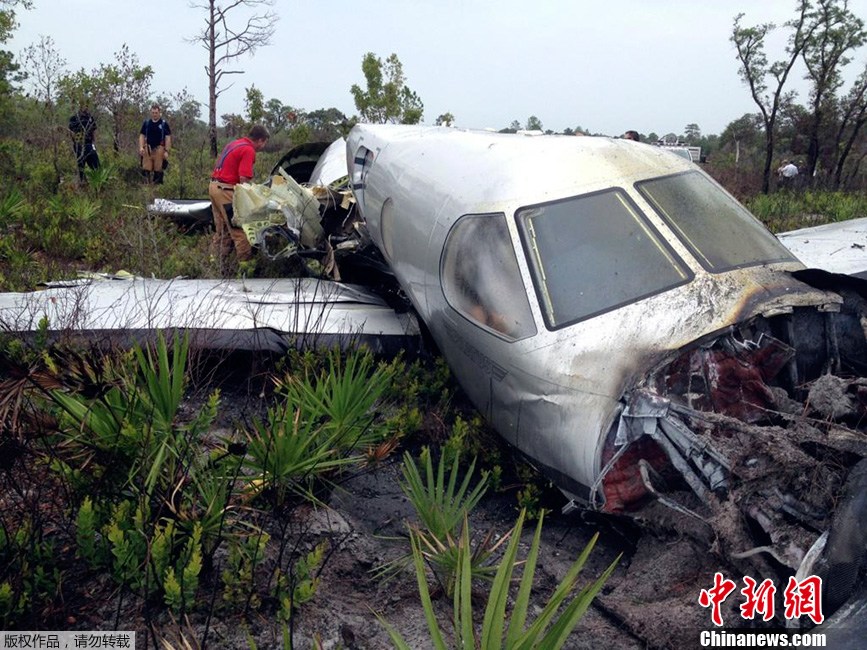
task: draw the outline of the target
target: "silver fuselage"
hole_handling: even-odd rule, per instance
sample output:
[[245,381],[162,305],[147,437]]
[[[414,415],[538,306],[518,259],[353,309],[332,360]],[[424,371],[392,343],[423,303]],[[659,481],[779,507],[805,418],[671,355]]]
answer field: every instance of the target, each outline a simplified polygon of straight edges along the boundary
[[[782,271],[804,268],[795,258],[711,273],[636,188],[635,182],[689,172],[708,178],[696,165],[659,148],[623,140],[589,137],[511,135],[431,127],[357,125],[349,135],[347,152],[351,181],[372,238],[382,252],[467,394],[500,434],[543,467],[565,491],[581,496],[600,477],[602,447],[620,412],[624,393],[641,382],[648,372],[684,346],[759,314],[771,315],[804,305],[834,310],[838,297],[803,285]],[[563,326],[551,327],[534,285],[526,238],[522,241],[518,214],[522,208],[605,191],[616,188],[658,235],[690,276],[677,286]],[[503,214],[521,278],[509,290],[526,297],[533,318],[532,331],[516,338],[501,335],[460,312],[443,292],[444,242],[462,216]],[[608,272],[573,277],[575,291],[616,284],[617,276]]]

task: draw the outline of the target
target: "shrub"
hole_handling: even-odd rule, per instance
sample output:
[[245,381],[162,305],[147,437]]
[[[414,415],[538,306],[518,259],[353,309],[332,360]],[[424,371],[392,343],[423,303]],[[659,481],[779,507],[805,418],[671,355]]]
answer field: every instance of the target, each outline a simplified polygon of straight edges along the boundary
[[[538,616],[529,621],[529,603],[539,552],[543,519],[539,519],[533,540],[523,565],[522,576],[511,612],[507,612],[512,576],[518,563],[517,556],[524,519],[523,511],[519,517],[508,545],[488,592],[482,625],[478,635],[474,621],[470,534],[465,520],[457,552],[456,588],[453,597],[453,634],[443,631],[440,627],[428,588],[422,544],[416,535],[412,537],[413,556],[419,592],[429,629],[431,647],[441,650],[449,648],[480,648],[488,650],[508,650],[561,647],[616,567],[619,557],[594,581],[569,600],[577,585],[579,575],[599,536],[594,536],[567,572]],[[396,647],[409,650],[409,646],[396,629],[380,617]],[[447,636],[452,636],[452,643],[446,644]]]

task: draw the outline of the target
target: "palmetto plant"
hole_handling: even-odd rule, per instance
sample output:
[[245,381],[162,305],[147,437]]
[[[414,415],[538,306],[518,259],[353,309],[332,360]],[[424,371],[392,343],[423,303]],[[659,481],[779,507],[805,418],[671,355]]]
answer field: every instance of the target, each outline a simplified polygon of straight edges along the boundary
[[[175,333],[171,351],[161,331],[153,349],[135,348],[135,365],[132,370],[120,369],[114,385],[95,398],[56,390],[51,392],[51,397],[65,412],[70,427],[68,444],[82,456],[95,457],[106,471],[151,496],[158,487],[164,490],[174,489],[177,479],[176,472],[190,454],[191,439],[208,428],[216,414],[216,404],[212,402],[189,424],[181,426],[176,423],[177,412],[184,394],[189,340]],[[79,458],[79,464],[88,464],[89,460]]]
[[117,178],[117,169],[115,165],[109,164],[104,164],[94,169],[86,168],[84,171],[85,178],[89,186],[99,193],[111,182]]
[[[450,633],[441,629],[428,588],[424,554],[418,536],[412,535],[413,557],[420,595],[430,634],[430,647],[441,650],[450,648],[496,650],[556,649],[561,647],[616,567],[619,557],[595,580],[572,597],[581,571],[599,535],[594,536],[567,572],[537,617],[529,621],[530,597],[539,553],[543,516],[539,519],[531,546],[524,561],[521,578],[511,611],[507,611],[513,574],[518,563],[518,549],[525,515],[522,511],[514,528],[514,532],[489,589],[481,626],[476,625],[474,617],[470,538],[468,526],[464,525],[459,544],[455,592],[453,598],[453,629]],[[397,649],[406,650],[411,648],[396,629],[380,617]]]
[[313,498],[312,486],[315,479],[322,479],[344,466],[366,462],[366,449],[380,442],[387,433],[386,427],[376,425],[374,407],[388,386],[394,371],[388,367],[376,367],[372,355],[366,350],[351,351],[344,359],[338,349],[328,352],[328,366],[316,373],[309,365],[303,374],[287,376],[276,384],[283,402],[268,409],[266,419],[254,419],[251,430],[246,432],[247,450],[245,465],[252,472],[248,477],[248,487],[254,493],[267,492],[281,505],[291,493],[304,498]]
[[22,219],[27,209],[27,203],[19,190],[13,186],[7,193],[0,198],[0,227],[4,227]]
[[[424,557],[434,569],[448,594],[453,593],[459,555],[458,548],[459,529],[469,513],[479,502],[487,491],[488,475],[485,471],[478,481],[472,486],[475,460],[470,464],[459,483],[461,471],[458,456],[454,456],[448,473],[444,454],[440,455],[435,471],[430,450],[424,447],[420,456],[422,466],[421,471],[409,453],[405,453],[402,467],[403,479],[399,484],[415,510],[419,521],[419,525],[410,525],[411,536],[415,541]],[[472,577],[490,579],[496,570],[489,562],[493,554],[508,538],[508,534],[495,541],[492,530],[475,542],[469,553]],[[408,554],[381,567],[376,574],[387,577],[405,568],[413,557]]]
[[302,416],[302,409],[294,409],[288,402],[268,409],[266,420],[253,419],[252,431],[247,432],[247,454],[243,463],[251,472],[247,477],[249,491],[254,494],[265,492],[271,495],[277,505],[282,505],[291,494],[304,498],[312,498],[312,481],[348,464],[361,462],[362,456],[349,456],[339,453],[343,431],[328,430],[316,420]]
[[277,384],[278,391],[287,401],[299,410],[303,418],[310,418],[323,422],[322,431],[327,437],[336,434],[335,441],[336,448],[342,451],[362,449],[382,441],[387,434],[387,428],[375,426],[375,405],[389,387],[395,370],[392,366],[376,365],[371,353],[366,348],[350,352],[344,357],[338,349],[332,349],[328,354],[328,365],[317,372],[308,367],[303,376],[288,375]]
[[409,452],[404,454],[401,488],[411,502],[424,529],[440,541],[444,541],[451,536],[457,536],[457,530],[465,515],[477,505],[487,490],[488,473],[484,471],[478,482],[471,489],[475,460],[470,465],[459,485],[458,480],[460,472],[459,457],[455,456],[447,477],[445,470],[445,458],[441,454],[434,473],[432,456],[428,448],[424,448],[419,459],[423,462],[424,477]]

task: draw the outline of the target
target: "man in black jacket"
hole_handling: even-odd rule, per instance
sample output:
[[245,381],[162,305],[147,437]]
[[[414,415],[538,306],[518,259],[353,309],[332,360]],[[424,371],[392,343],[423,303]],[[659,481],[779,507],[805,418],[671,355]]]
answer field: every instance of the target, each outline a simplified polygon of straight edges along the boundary
[[85,165],[92,169],[98,168],[100,164],[94,143],[94,136],[96,128],[96,122],[89,112],[86,106],[82,106],[80,110],[69,119],[68,128],[72,141],[73,150],[76,158],[80,183],[85,181],[84,169]]

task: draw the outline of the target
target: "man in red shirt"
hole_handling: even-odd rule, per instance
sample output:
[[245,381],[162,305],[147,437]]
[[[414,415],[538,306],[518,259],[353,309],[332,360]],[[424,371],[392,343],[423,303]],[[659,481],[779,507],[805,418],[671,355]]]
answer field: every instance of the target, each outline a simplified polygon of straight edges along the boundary
[[214,218],[215,232],[213,243],[214,252],[219,255],[221,268],[234,247],[239,262],[252,258],[252,248],[243,230],[232,225],[232,202],[235,184],[252,181],[256,153],[264,148],[270,136],[268,131],[263,125],[253,125],[247,137],[237,139],[226,145],[216,162],[209,186],[209,194]]

